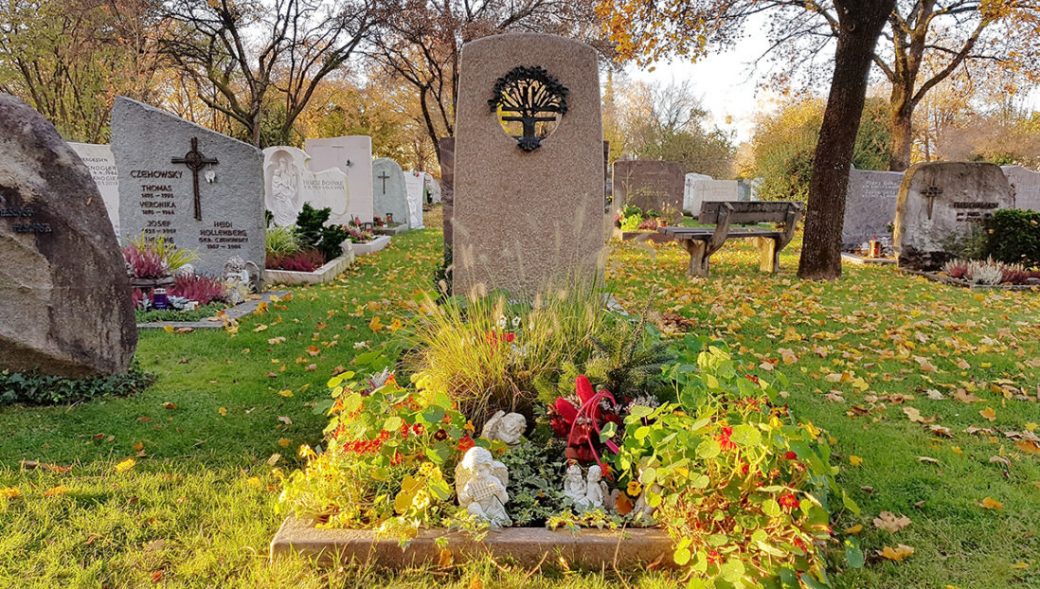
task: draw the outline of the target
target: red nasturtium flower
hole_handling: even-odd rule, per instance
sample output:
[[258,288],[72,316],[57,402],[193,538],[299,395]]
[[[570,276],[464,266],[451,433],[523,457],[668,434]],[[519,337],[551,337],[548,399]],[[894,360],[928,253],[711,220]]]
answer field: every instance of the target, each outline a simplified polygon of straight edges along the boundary
[[792,493],[787,493],[779,497],[778,502],[780,506],[786,509],[793,509],[799,506],[799,502],[797,497]]
[[729,426],[722,426],[720,434],[716,437],[723,451],[728,451],[736,448],[736,443],[732,442],[730,438],[733,433],[733,428]]
[[797,454],[793,451],[787,451],[785,454],[785,458],[788,460],[796,460],[797,458]]
[[464,453],[475,446],[475,442],[469,435],[465,435],[460,439],[458,443],[457,448],[460,452]]

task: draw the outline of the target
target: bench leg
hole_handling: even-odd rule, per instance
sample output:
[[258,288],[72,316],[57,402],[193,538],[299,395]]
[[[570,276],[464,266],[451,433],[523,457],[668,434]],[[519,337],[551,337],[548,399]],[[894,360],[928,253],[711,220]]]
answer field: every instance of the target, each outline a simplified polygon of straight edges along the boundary
[[770,238],[756,237],[755,242],[759,251],[760,259],[760,270],[764,272],[777,273],[779,268],[779,251],[776,240]]
[[709,258],[707,254],[707,243],[702,240],[684,240],[684,245],[690,256],[690,260],[687,274],[692,277],[704,277],[708,276],[709,270]]

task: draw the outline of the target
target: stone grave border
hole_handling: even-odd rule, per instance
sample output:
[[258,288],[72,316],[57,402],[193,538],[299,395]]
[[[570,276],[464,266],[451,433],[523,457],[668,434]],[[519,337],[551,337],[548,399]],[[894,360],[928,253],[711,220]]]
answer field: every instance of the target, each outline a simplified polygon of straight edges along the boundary
[[630,231],[621,233],[621,239],[624,241],[629,241],[663,243],[674,241],[674,237],[672,235],[655,232],[645,231]]
[[[253,312],[261,302],[270,303],[273,297],[283,297],[291,292],[286,290],[270,291],[261,294],[256,298],[251,299],[229,308],[225,309],[226,314],[228,319],[236,320]],[[178,329],[182,328],[195,329],[221,329],[225,327],[223,321],[211,321],[204,319],[199,321],[169,321],[138,323],[137,329],[163,329],[169,326]]]
[[359,256],[373,254],[387,247],[391,241],[391,237],[388,235],[377,235],[374,239],[366,243],[351,243],[355,255]]
[[289,517],[283,523],[270,545],[270,561],[274,562],[294,554],[315,559],[320,566],[335,566],[341,563],[359,562],[386,568],[404,569],[424,564],[436,566],[441,560],[441,552],[445,542],[455,564],[488,556],[527,567],[535,567],[547,562],[556,563],[558,558],[564,559],[569,566],[592,570],[607,568],[628,569],[644,568],[651,565],[674,567],[672,558],[673,542],[664,530],[657,528],[630,528],[615,530],[600,530],[592,529],[552,531],[545,528],[507,528],[488,532],[482,540],[465,533],[443,529],[424,530],[403,549],[398,539],[378,538],[374,530],[338,529],[318,529],[311,521]]
[[382,227],[376,227],[372,230],[377,235],[395,236],[411,229],[406,222],[402,224],[398,224],[391,227],[384,226]]
[[961,288],[967,288],[971,290],[994,290],[1017,291],[1040,291],[1040,285],[1021,285],[1005,284],[991,285],[973,284],[967,281],[953,278],[937,272],[931,272],[900,268],[903,273],[910,275],[923,277],[931,281]]
[[843,261],[858,265],[890,265],[898,263],[896,258],[871,258],[853,253],[849,252],[842,252],[841,255]]
[[313,272],[293,271],[268,269],[264,269],[264,282],[268,284],[291,285],[306,285],[323,284],[332,281],[352,265],[355,259],[355,253],[345,251],[342,255],[328,262]]

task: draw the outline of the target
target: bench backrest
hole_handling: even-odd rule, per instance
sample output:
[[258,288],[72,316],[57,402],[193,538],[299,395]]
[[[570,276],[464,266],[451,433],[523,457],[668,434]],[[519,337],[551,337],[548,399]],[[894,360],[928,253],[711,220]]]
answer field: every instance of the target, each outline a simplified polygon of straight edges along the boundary
[[786,220],[789,212],[800,211],[802,206],[800,203],[782,201],[756,201],[752,202],[742,201],[708,201],[702,203],[699,218],[699,223],[712,224],[718,224],[720,215],[723,210],[729,210],[729,223],[742,224],[766,222],[782,222]]

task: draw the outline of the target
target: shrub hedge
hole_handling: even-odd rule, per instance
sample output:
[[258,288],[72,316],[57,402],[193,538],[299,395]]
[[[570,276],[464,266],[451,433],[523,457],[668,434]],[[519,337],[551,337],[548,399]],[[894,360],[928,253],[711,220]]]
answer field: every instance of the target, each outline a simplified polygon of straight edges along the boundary
[[988,219],[985,226],[985,238],[984,255],[1005,263],[1020,263],[1028,267],[1040,267],[1040,212],[1036,211],[1012,209],[1001,209]]

